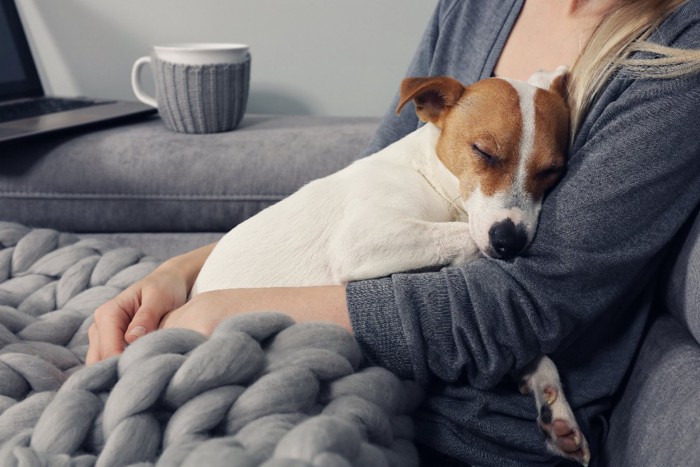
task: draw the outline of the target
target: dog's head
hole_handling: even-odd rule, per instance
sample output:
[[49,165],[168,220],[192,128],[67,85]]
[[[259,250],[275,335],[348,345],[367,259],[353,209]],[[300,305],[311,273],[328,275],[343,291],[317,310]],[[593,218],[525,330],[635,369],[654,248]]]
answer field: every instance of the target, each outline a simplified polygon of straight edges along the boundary
[[526,82],[497,78],[485,79],[467,87],[450,77],[408,78],[402,82],[397,113],[409,101],[413,101],[420,119],[441,129],[436,148],[439,159],[459,180],[461,201],[469,217],[471,235],[482,253],[493,258],[510,259],[521,253],[529,244],[534,236],[543,196],[560,178],[564,170],[569,128],[569,109],[566,102],[567,68],[561,67],[552,73],[537,73]]

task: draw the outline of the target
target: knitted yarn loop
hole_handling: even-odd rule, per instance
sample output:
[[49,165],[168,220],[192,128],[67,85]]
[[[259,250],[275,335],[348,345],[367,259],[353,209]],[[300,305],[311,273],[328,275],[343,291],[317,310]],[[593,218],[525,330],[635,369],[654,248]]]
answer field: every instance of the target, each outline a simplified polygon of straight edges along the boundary
[[87,349],[87,332],[95,308],[157,267],[157,261],[131,248],[119,248],[46,229],[31,229],[20,225],[0,222],[0,466],[124,466],[128,465],[201,466],[418,466],[410,415],[421,400],[422,392],[413,382],[402,381],[385,369],[365,365],[357,341],[342,328],[324,323],[295,324],[288,316],[273,311],[238,315],[222,323],[210,337],[185,329],[165,329],[150,333],[129,346],[122,355],[85,368],[83,363]]

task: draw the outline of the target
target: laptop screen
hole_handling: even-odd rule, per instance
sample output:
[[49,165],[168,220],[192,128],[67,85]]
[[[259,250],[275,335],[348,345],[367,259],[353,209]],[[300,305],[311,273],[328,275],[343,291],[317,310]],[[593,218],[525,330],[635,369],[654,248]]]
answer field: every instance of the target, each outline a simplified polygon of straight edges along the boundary
[[27,97],[42,96],[43,92],[22,25],[13,0],[0,0],[0,100],[6,100]]

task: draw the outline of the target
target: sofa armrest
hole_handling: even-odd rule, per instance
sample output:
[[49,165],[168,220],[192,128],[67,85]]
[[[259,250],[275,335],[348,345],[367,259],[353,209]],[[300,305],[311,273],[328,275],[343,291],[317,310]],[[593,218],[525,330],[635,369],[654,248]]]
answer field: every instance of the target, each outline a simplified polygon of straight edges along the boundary
[[653,324],[645,340],[631,376],[621,400],[616,406],[611,417],[609,434],[605,444],[605,461],[601,465],[624,467],[651,466],[685,466],[696,465],[700,456],[700,445],[697,441],[700,437],[700,403],[700,384],[700,347],[684,326],[678,323],[674,317],[664,313]]
[[678,242],[674,245],[675,249],[671,253],[672,261],[667,272],[666,281],[663,285],[665,303],[668,310],[690,333],[700,345],[700,213],[699,209],[693,218],[689,220],[687,227],[679,236]]
[[305,183],[341,169],[356,159],[366,146],[379,122],[379,118],[361,118],[247,115],[236,131],[206,135],[188,135],[169,132],[158,119],[84,133],[76,133],[30,141],[3,147],[0,168],[0,220],[17,222],[31,226],[78,232],[165,232],[226,231],[252,215],[295,191]]

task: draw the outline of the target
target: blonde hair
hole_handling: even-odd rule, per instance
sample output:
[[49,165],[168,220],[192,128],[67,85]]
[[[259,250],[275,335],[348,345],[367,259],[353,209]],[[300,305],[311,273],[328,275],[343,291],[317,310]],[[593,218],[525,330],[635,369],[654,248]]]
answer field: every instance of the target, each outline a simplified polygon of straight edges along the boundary
[[[606,13],[603,19],[597,26],[573,67],[569,87],[569,102],[572,110],[571,135],[572,142],[586,114],[606,83],[616,71],[623,70],[627,76],[638,78],[650,78],[661,79],[677,77],[689,73],[700,71],[700,50],[690,50],[667,47],[652,43],[646,40],[670,14],[688,0],[616,0]],[[653,55],[648,58],[629,58],[634,52],[648,52]]]

